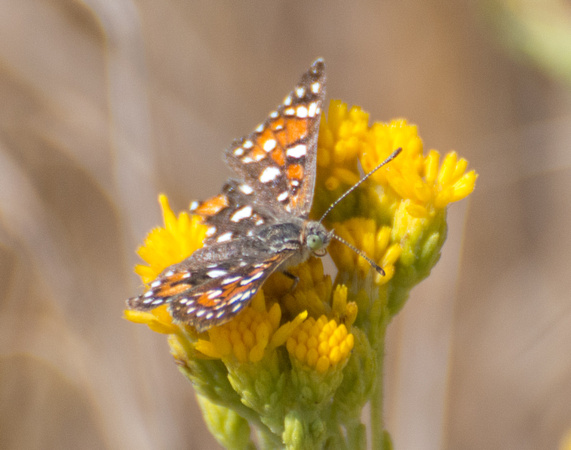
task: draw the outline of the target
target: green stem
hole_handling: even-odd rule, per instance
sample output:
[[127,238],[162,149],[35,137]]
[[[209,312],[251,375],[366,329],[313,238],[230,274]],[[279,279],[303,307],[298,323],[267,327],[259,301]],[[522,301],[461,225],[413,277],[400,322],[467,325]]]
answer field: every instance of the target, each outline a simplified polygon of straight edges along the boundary
[[370,416],[372,448],[378,450],[385,450],[385,435],[383,415],[383,408],[384,392],[383,387],[384,374],[385,336],[387,325],[387,320],[381,320],[378,333],[376,334],[377,340],[375,349],[377,362],[377,373],[374,391],[371,399],[370,408]]

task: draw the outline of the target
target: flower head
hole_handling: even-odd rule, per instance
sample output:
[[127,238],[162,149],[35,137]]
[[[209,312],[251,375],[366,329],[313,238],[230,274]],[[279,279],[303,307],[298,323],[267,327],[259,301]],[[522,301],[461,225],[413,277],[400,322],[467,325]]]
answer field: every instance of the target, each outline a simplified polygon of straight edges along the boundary
[[319,373],[324,373],[346,362],[354,345],[354,338],[352,334],[348,332],[345,324],[339,324],[333,319],[329,320],[324,315],[316,320],[311,317],[305,321],[301,327],[297,328],[287,342],[287,348],[290,355],[297,363],[309,368],[315,370]]
[[145,239],[144,245],[139,248],[137,253],[148,265],[138,264],[134,270],[141,278],[144,283],[149,283],[153,280],[166,268],[185,259],[198,249],[202,247],[207,228],[201,221],[198,216],[192,216],[186,212],[181,212],[177,218],[169,205],[167,197],[162,194],[158,197],[163,213],[164,227],[158,227],[152,230]]

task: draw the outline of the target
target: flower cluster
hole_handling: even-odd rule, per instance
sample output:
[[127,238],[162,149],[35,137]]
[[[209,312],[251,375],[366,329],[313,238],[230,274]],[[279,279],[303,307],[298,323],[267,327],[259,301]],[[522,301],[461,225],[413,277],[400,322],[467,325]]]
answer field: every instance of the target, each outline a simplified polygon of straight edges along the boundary
[[[164,306],[149,312],[125,311],[126,318],[134,322],[147,324],[153,331],[168,334],[171,351],[182,372],[193,382],[209,428],[222,444],[230,446],[252,445],[250,427],[254,428],[259,444],[264,447],[321,448],[343,441],[348,449],[363,444],[366,435],[360,417],[363,406],[371,400],[372,417],[378,417],[381,406],[374,399],[382,390],[382,357],[386,325],[405,302],[412,287],[428,275],[439,257],[446,235],[446,206],[471,194],[475,186],[476,172],[467,170],[467,162],[452,152],[443,158],[433,149],[425,155],[416,127],[403,120],[369,125],[369,115],[357,107],[349,108],[342,102],[332,101],[327,115],[323,114],[320,125],[317,177],[312,216],[318,219],[330,205],[361,178],[360,170],[367,172],[376,167],[398,148],[402,149],[400,154],[358,187],[329,213],[324,222],[335,234],[363,252],[384,270],[384,275],[379,273],[360,255],[335,239],[328,249],[337,271],[334,280],[325,274],[321,258],[313,258],[289,271],[299,279],[293,290],[291,279],[280,273],[273,274],[247,307],[231,321],[198,334],[192,327],[174,322]],[[171,211],[165,196],[160,196],[165,226],[151,231],[138,253],[146,263],[135,268],[145,284],[149,283],[165,268],[186,258],[202,245],[207,230],[197,217],[183,211],[178,217]],[[387,437],[372,427],[373,445]]]

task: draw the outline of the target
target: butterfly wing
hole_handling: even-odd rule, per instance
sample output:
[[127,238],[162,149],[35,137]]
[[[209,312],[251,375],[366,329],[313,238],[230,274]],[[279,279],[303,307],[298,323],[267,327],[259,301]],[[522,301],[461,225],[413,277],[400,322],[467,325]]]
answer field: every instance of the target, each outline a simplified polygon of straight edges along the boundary
[[299,250],[290,246],[278,246],[273,248],[261,238],[262,228],[291,224],[307,217],[312,203],[316,172],[316,157],[319,122],[325,94],[325,69],[323,60],[318,59],[302,77],[299,83],[278,108],[251,134],[234,142],[225,152],[225,161],[242,179],[228,181],[219,195],[203,202],[191,204],[191,211],[201,215],[205,224],[210,226],[204,246],[184,261],[168,268],[151,283],[149,290],[140,296],[127,300],[131,309],[146,311],[167,303],[175,320],[193,325],[200,331],[227,321],[247,305],[269,275]]
[[[270,254],[259,246],[255,240],[242,239],[201,249],[182,262],[170,267],[153,282],[146,293],[128,300],[128,306],[132,309],[145,311],[153,309],[164,304],[169,304],[169,310],[174,319],[194,326],[200,332],[213,326],[225,323],[243,309],[251,300],[266,279],[289,256],[289,252],[283,252]],[[238,253],[241,257],[227,257]]]
[[277,222],[277,218],[272,210],[256,200],[253,189],[242,181],[231,179],[225,183],[221,194],[203,202],[197,202],[191,206],[191,211],[202,216],[204,224],[208,226],[207,236],[204,242],[205,246],[227,242],[239,237],[252,236],[256,228]]
[[190,210],[202,216],[205,224],[209,226],[205,245],[226,242],[240,236],[253,235],[255,228],[287,220],[291,216],[307,218],[312,202],[315,181],[317,144],[320,115],[325,95],[325,68],[322,59],[317,59],[280,106],[251,134],[235,141],[225,152],[226,162],[243,180],[228,180],[220,194],[203,202],[194,202]]
[[298,217],[307,218],[311,207],[315,182],[317,145],[320,117],[325,95],[325,67],[322,59],[317,59],[302,77],[298,84],[285,99],[283,103],[251,134],[235,141],[225,152],[225,161],[245,182],[254,192],[256,202],[272,208],[276,215],[290,214]]

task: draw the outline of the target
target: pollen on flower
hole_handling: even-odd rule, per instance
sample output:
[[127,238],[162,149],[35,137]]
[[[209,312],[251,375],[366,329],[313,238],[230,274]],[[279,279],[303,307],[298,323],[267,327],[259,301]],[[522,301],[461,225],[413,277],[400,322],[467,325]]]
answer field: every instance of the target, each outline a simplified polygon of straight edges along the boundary
[[287,349],[291,357],[303,366],[313,369],[322,374],[326,372],[330,369],[344,364],[347,360],[354,345],[354,336],[348,332],[345,324],[339,324],[334,320],[330,320],[324,315],[317,319],[309,318],[294,332],[287,342]]
[[142,279],[145,284],[149,283],[153,280],[166,268],[171,265],[182,261],[203,245],[207,227],[201,223],[200,217],[182,211],[177,218],[169,205],[167,197],[161,194],[159,200],[163,213],[164,227],[157,227],[148,234],[143,245],[136,252],[148,265],[137,265],[135,271]]

